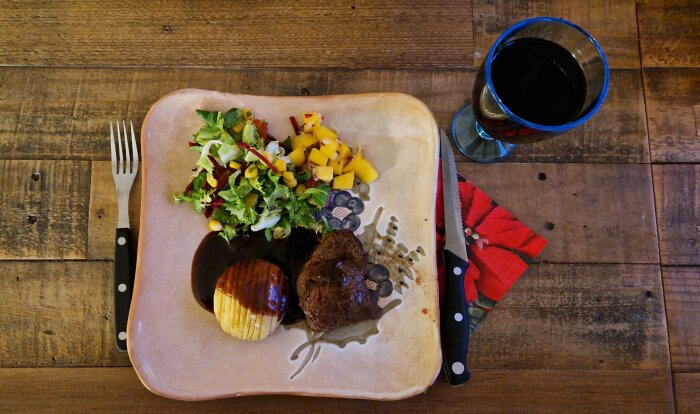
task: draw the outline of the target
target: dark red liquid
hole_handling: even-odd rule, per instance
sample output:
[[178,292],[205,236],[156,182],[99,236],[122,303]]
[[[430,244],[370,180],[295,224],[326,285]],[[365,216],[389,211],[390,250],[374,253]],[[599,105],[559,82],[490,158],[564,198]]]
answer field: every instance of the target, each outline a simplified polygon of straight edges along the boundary
[[586,80],[582,69],[570,52],[563,47],[551,41],[538,38],[520,38],[505,44],[496,54],[491,66],[492,80],[496,93],[506,107],[521,118],[537,124],[550,126],[561,125],[574,120],[578,115],[585,101],[586,93]]

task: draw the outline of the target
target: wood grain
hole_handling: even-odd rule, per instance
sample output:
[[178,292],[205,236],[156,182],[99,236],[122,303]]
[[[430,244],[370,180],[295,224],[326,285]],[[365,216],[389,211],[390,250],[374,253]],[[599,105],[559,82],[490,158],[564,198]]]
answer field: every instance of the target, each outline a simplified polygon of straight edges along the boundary
[[[223,70],[179,69],[175,70],[139,69],[9,68],[0,68],[0,83],[7,86],[0,89],[0,150],[5,158],[65,158],[91,160],[108,160],[107,130],[109,122],[119,118],[135,120],[137,128],[152,104],[162,96],[175,90],[190,87],[263,95],[299,95],[304,91],[313,95],[393,91],[409,93],[424,101],[433,112],[439,125],[449,131],[454,113],[470,99],[475,71],[333,70]],[[542,143],[518,148],[511,161],[540,162],[649,162],[649,153],[640,72],[636,70],[612,71],[611,87],[607,101],[599,113],[587,123],[562,137]]]
[[700,67],[700,9],[696,0],[637,0],[637,14],[642,55],[642,63],[644,67],[654,66],[659,67]]
[[651,158],[653,162],[700,162],[700,130],[698,126],[700,122],[700,112],[697,108],[700,103],[700,68],[674,68],[670,69],[644,69],[644,82],[649,130],[649,135],[651,151]]
[[548,240],[549,244],[537,260],[564,263],[655,263],[659,262],[650,165],[592,164],[489,164],[465,163],[458,165],[458,170],[497,202]]
[[163,412],[174,413],[195,411],[200,413],[247,412],[253,407],[256,413],[302,412],[327,413],[349,412],[358,413],[386,412],[407,413],[441,412],[450,413],[586,413],[595,412],[618,413],[673,413],[673,398],[670,371],[615,371],[497,370],[475,371],[469,383],[461,388],[452,388],[441,378],[425,394],[401,401],[387,402],[282,396],[244,397],[204,402],[184,402],[169,400],[151,394],[142,386],[131,368],[73,368],[69,369],[0,369],[0,406],[11,412]]
[[3,299],[0,303],[0,350],[0,367],[87,366],[118,365],[130,365],[126,353],[117,352],[114,336],[113,313],[112,262],[59,261],[0,261],[0,289],[3,293]]
[[594,36],[600,43],[612,68],[640,68],[640,63],[634,0],[618,0],[614,1],[598,0],[591,1],[587,0],[512,0],[506,1],[474,0],[474,41],[475,65],[479,66],[497,37],[510,26],[523,19],[540,16],[551,16],[564,18],[580,26]]
[[218,8],[205,1],[184,2],[168,1],[152,4],[132,0],[106,5],[99,3],[73,0],[61,2],[61,8],[51,1],[35,0],[27,2],[3,2],[0,6],[0,62],[11,65],[124,66],[270,67],[347,68],[464,68],[473,66],[473,46],[470,4],[460,1],[426,1],[416,8],[414,2],[402,0],[389,3],[371,0],[354,2],[336,1],[299,5],[283,1],[232,3]]
[[661,263],[686,265],[691,264],[700,264],[700,165],[679,165],[668,164],[652,166],[659,233]]
[[90,179],[90,167],[88,162],[80,161],[40,161],[0,160],[0,251],[0,259],[52,259],[85,258],[87,238],[87,220]]
[[[117,226],[117,217],[118,213],[117,198],[111,171],[111,161],[94,161],[92,165],[88,230],[87,259],[114,259],[115,239],[115,230]],[[141,175],[140,170],[134,181],[129,200],[129,219],[134,242],[138,241],[138,233],[140,221]]]
[[658,265],[571,265],[537,264],[531,266],[490,314],[470,339],[470,367],[479,368],[558,369],[644,369],[669,370],[669,354],[660,271]]
[[675,267],[663,266],[664,293],[667,311],[672,368],[674,372],[700,372],[700,332],[697,327],[700,320],[700,267]]
[[700,412],[700,373],[678,373],[673,375],[673,382],[675,397],[676,414],[692,414]]

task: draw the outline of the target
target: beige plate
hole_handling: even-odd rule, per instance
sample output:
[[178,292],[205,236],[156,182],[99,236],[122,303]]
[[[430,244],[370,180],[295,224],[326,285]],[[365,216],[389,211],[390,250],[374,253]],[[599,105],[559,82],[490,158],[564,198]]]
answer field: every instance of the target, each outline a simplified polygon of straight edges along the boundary
[[[270,97],[239,95],[186,88],[164,97],[151,108],[142,127],[143,176],[141,221],[135,285],[127,333],[129,356],[140,379],[152,392],[175,399],[198,400],[257,394],[289,394],[389,400],[406,398],[424,391],[436,379],[441,361],[435,251],[435,203],[438,156],[438,130],[432,114],[423,103],[411,96],[391,93],[314,97]],[[232,107],[250,107],[257,117],[268,120],[270,133],[280,139],[294,134],[288,116],[316,110],[324,115],[324,125],[333,126],[352,147],[361,146],[380,174],[365,197],[358,234],[369,253],[370,261],[383,263],[389,268],[394,289],[392,295],[379,301],[387,312],[376,322],[371,321],[329,333],[313,334],[302,325],[291,328],[280,327],[264,341],[250,343],[231,338],[218,327],[215,317],[197,304],[191,291],[190,272],[194,252],[207,231],[205,217],[195,213],[189,205],[172,203],[171,196],[184,189],[198,155],[185,144],[203,123],[195,113],[196,108],[224,111]]]

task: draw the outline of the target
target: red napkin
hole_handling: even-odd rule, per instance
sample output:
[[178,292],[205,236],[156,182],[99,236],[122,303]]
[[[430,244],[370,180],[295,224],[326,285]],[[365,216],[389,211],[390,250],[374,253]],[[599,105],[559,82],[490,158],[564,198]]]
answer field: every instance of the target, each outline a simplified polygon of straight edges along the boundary
[[[529,266],[524,259],[534,259],[547,244],[546,240],[519,221],[464,177],[458,175],[458,184],[462,209],[462,216],[469,262],[470,263],[465,280],[465,293],[470,306],[470,326],[472,330],[505,294]],[[444,266],[442,258],[442,252],[445,242],[445,230],[441,172],[439,170],[436,215],[436,234],[438,258],[438,273],[441,301],[444,288]]]

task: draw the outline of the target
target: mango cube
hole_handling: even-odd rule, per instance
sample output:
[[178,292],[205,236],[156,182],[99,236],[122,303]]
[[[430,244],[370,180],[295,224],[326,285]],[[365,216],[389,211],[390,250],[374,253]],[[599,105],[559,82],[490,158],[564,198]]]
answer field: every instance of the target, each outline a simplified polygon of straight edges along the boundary
[[368,184],[376,179],[379,175],[377,171],[371,163],[365,158],[360,159],[353,159],[353,162],[357,162],[356,163],[353,169],[355,174],[363,183]]
[[348,158],[352,151],[352,150],[349,146],[342,142],[340,142],[338,151],[339,153],[339,157],[343,159]]
[[288,156],[291,163],[296,166],[300,166],[304,164],[306,161],[305,147],[301,147],[294,149]]
[[312,132],[315,126],[320,125],[321,121],[320,113],[303,113],[303,132]]
[[311,134],[304,133],[292,138],[291,145],[293,150],[301,147],[303,148],[307,148],[312,146],[318,142],[316,138]]
[[336,190],[347,190],[352,189],[354,180],[354,172],[348,172],[348,173],[340,175],[334,178],[332,188]]
[[320,147],[320,152],[322,153],[330,159],[334,159],[339,157],[338,156],[336,152],[338,146],[337,142],[330,142],[327,144],[322,144]]
[[345,173],[351,172],[355,171],[356,166],[359,164],[359,160],[363,159],[361,158],[353,157],[350,161],[346,163],[346,164],[343,168],[342,172]]
[[[326,166],[328,161],[328,157],[322,153],[322,152],[315,148],[311,150],[311,151],[308,158],[310,162],[316,165],[321,166]],[[331,169],[331,175],[332,173],[332,167]]]
[[313,134],[319,141],[324,142],[333,141],[337,141],[337,135],[334,131],[327,127],[320,125],[318,125],[313,128]]
[[333,171],[332,167],[328,166],[319,166],[314,168],[314,174],[317,179],[321,181],[328,182],[329,182],[334,179],[333,178]]
[[333,168],[334,175],[341,175],[343,172],[343,167],[345,166],[346,160],[342,158],[338,158],[334,159],[330,159],[327,165]]

